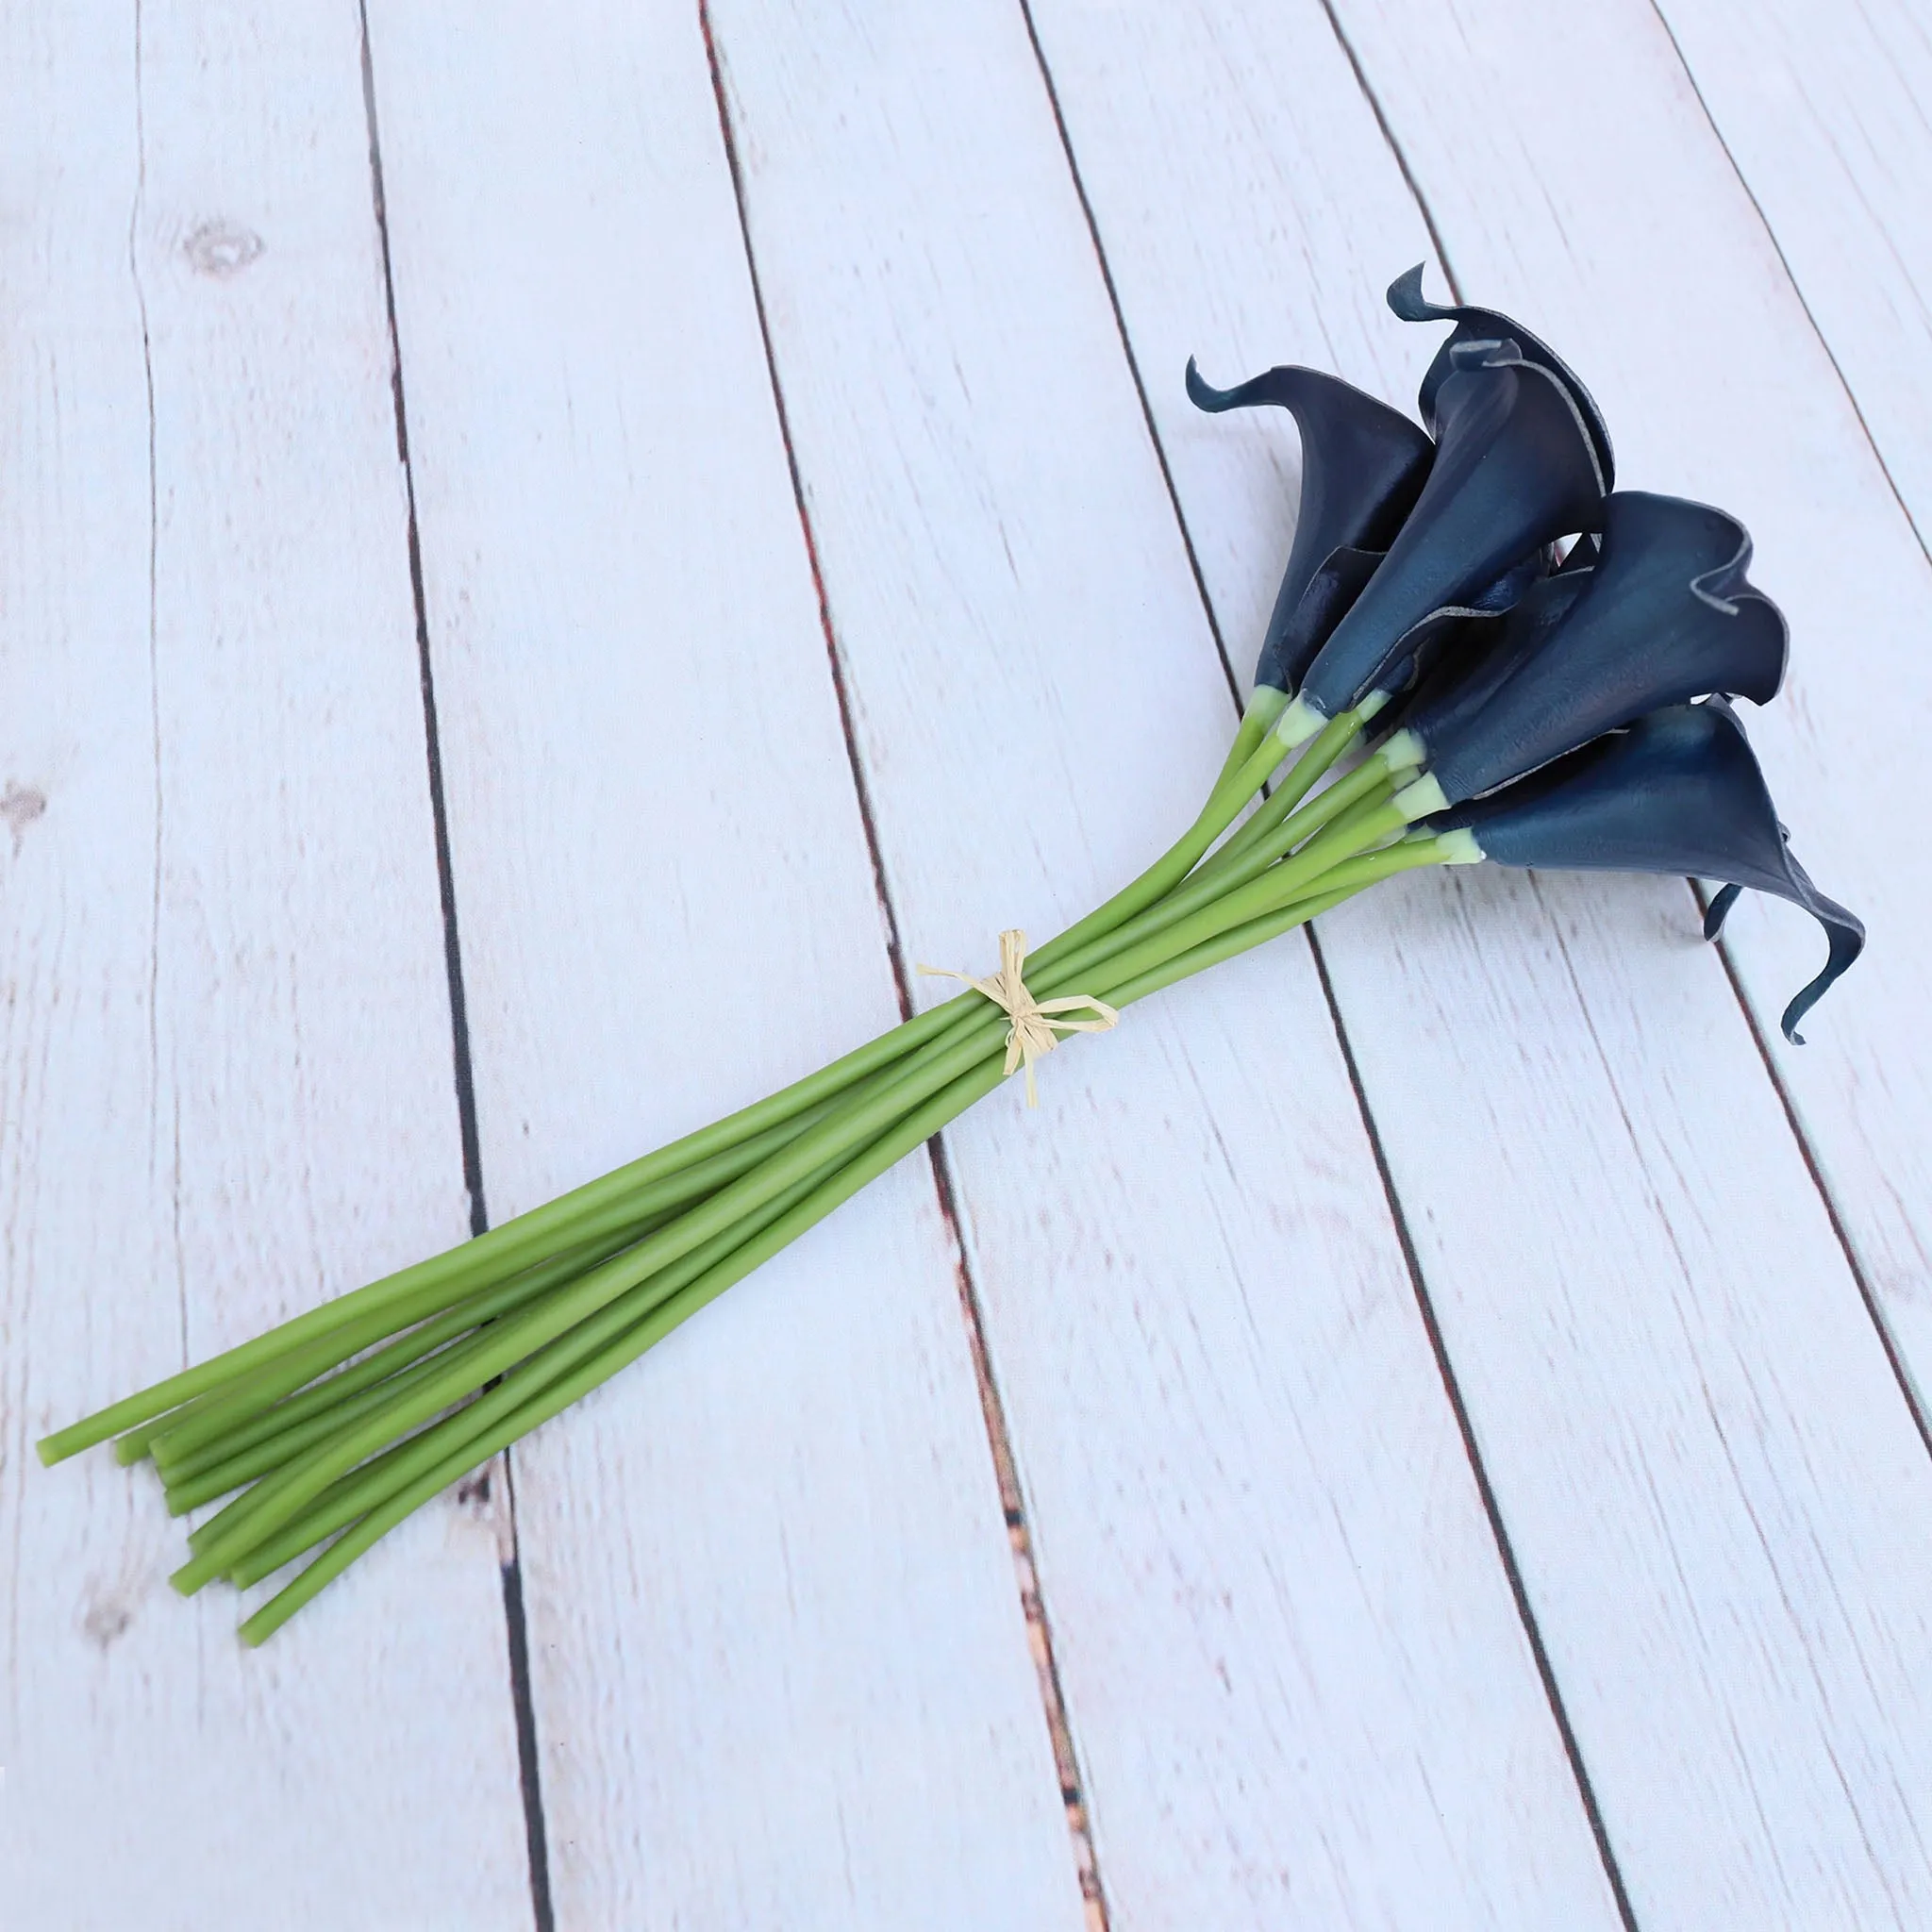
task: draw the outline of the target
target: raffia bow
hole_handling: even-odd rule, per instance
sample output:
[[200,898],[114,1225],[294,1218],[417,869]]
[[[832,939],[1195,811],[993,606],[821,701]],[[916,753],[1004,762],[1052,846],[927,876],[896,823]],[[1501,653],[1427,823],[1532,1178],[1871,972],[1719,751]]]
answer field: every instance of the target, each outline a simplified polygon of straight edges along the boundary
[[[1001,967],[998,974],[988,978],[921,964],[916,969],[921,974],[957,978],[992,1001],[1011,1017],[1004,1073],[1008,1076],[1024,1065],[1028,1107],[1039,1105],[1033,1063],[1057,1046],[1064,1033],[1110,1031],[1119,1022],[1118,1010],[1096,997],[1077,994],[1038,1002],[1024,983],[1022,972],[1026,947],[1024,930],[1009,929],[1000,933]],[[1083,1008],[1099,1017],[1080,1021],[1057,1017]]]

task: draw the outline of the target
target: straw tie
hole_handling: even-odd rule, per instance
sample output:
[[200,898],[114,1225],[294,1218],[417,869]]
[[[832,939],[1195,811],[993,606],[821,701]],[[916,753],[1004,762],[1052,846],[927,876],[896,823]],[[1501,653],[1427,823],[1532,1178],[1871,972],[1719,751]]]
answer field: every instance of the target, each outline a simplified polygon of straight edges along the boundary
[[[1039,1105],[1033,1063],[1059,1044],[1062,1033],[1108,1031],[1119,1023],[1119,1011],[1097,997],[1078,994],[1038,1002],[1024,983],[1022,972],[1026,947],[1024,930],[1009,929],[1000,933],[1001,967],[997,974],[986,978],[921,964],[916,969],[921,974],[957,978],[993,1002],[1011,1017],[1004,1072],[1007,1076],[1024,1065],[1028,1107]],[[1083,1008],[1099,1017],[1080,1021],[1057,1017]]]

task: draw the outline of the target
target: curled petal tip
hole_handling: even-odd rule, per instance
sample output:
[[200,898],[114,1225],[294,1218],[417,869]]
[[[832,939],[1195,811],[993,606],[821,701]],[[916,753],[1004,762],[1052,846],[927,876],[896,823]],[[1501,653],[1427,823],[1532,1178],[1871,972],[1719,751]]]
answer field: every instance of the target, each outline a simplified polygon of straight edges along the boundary
[[1237,391],[1233,390],[1221,390],[1208,383],[1199,372],[1196,359],[1191,356],[1188,361],[1185,374],[1186,391],[1190,399],[1198,408],[1210,413],[1218,413],[1237,406]]
[[1393,280],[1387,291],[1387,305],[1398,318],[1407,321],[1422,321],[1433,319],[1441,312],[1424,296],[1422,284],[1426,263],[1420,261]]
[[1424,421],[1435,432],[1437,396],[1459,359],[1457,352],[1464,346],[1501,339],[1514,341],[1523,359],[1546,371],[1566,391],[1589,435],[1606,492],[1613,486],[1614,459],[1608,433],[1600,408],[1568,365],[1538,338],[1501,312],[1455,303],[1443,305],[1429,301],[1422,291],[1423,264],[1419,264],[1392,282],[1388,292],[1389,306],[1398,318],[1409,322],[1452,322],[1457,325],[1423,378],[1419,398]]
[[1264,405],[1283,408],[1293,417],[1302,445],[1300,497],[1290,557],[1257,660],[1255,684],[1286,691],[1296,689],[1307,664],[1361,587],[1366,573],[1351,565],[1319,595],[1310,596],[1327,563],[1341,554],[1379,557],[1407,517],[1434,458],[1435,447],[1420,426],[1363,391],[1334,376],[1298,365],[1279,365],[1224,391],[1209,386],[1191,362],[1187,389],[1195,406],[1212,412]]
[[1714,941],[1719,938],[1727,915],[1743,890],[1740,885],[1725,884],[1713,897],[1706,912],[1703,926],[1703,937],[1707,941]]
[[1856,915],[1817,891],[1802,866],[1792,857],[1789,861],[1789,874],[1797,891],[1785,893],[1816,918],[1827,936],[1828,951],[1824,968],[1791,999],[1781,1018],[1781,1029],[1786,1039],[1794,1045],[1806,1044],[1795,1026],[1827,991],[1859,958],[1866,941],[1865,927]]

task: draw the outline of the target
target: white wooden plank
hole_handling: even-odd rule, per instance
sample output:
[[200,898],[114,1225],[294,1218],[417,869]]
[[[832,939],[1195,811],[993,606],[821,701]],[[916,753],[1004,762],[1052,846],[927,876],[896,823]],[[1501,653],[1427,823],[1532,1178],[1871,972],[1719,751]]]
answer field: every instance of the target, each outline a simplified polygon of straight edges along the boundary
[[[670,1],[641,8],[491,9],[466,22],[459,62],[439,8],[388,4],[375,10],[374,50],[487,1187],[498,1215],[524,1208],[851,1046],[897,1017],[877,902],[777,424],[698,19]],[[517,1452],[519,1524],[558,1925],[1077,1926],[1081,1901],[959,1307],[951,1248],[924,1161],[909,1162],[598,1397]]]
[[[1924,1454],[1719,972],[1691,943],[1688,898],[1673,884],[1478,879],[1411,885],[1326,923],[1335,984],[1482,1442],[1640,1920],[1704,1924],[1890,1923],[1926,1886],[1909,1791],[1924,1788],[1924,1566],[1911,1557],[1932,1498]],[[1318,99],[1327,25],[1315,7],[1255,19],[1231,7],[1178,9],[1103,37],[1077,8],[1043,7],[1041,28],[1209,584],[1222,608],[1258,614],[1272,590],[1278,544],[1237,571],[1217,538],[1240,490],[1269,493],[1274,464],[1254,446],[1205,459],[1182,400],[1158,375],[1193,347],[1218,380],[1281,359],[1318,360],[1376,386],[1377,355],[1335,355],[1343,291],[1373,238],[1373,203],[1344,209],[1345,240],[1310,251],[1307,218],[1285,235],[1274,183],[1321,193],[1322,165],[1280,104]],[[1685,330],[1644,322],[1655,277],[1638,270],[1653,210],[1609,192],[1641,177],[1720,255],[1750,215],[1696,200],[1711,175],[1680,142],[1640,172],[1635,158],[1689,92],[1628,82],[1625,42],[1646,45],[1641,23],[1590,21],[1554,43],[1527,13],[1442,17],[1429,29],[1393,8],[1363,27],[1373,77],[1398,71],[1396,131],[1409,149],[1469,290],[1519,311],[1576,358],[1607,404],[1631,481],[1703,493],[1680,458],[1662,474],[1628,431],[1641,413],[1656,449],[1666,412],[1688,413],[1678,377],[1647,394]],[[1236,310],[1200,326],[1189,297],[1203,286],[1240,290]],[[1420,253],[1408,221],[1390,228],[1380,280]],[[1607,229],[1629,245],[1621,281],[1589,252]],[[1857,444],[1820,434],[1808,455],[1856,469]],[[1574,139],[1567,168],[1545,168],[1545,145]],[[1150,137],[1168,159],[1158,175],[1136,162]],[[1535,271],[1509,260],[1537,241]]]
[[1895,0],[1866,0],[1847,8],[1784,0],[1746,8],[1728,0],[1665,0],[1660,8],[1715,125],[1757,202],[1922,537],[1932,539],[1932,214],[1924,189],[1932,173],[1932,38],[1923,8]]
[[[1615,1924],[1608,1890],[1424,1334],[1308,955],[1298,941],[1225,972],[1047,1063],[1038,1115],[1008,1091],[947,1135],[1031,1520],[1113,1925]],[[973,966],[1009,923],[1044,936],[1144,862],[1192,809],[1232,731],[1232,714],[1020,15],[1012,7],[789,8],[731,1],[712,10],[744,141],[752,225],[895,903],[914,958]]]
[[183,1604],[164,1582],[181,1549],[152,1480],[98,1455],[47,1473],[30,1448],[43,1431],[463,1232],[464,1217],[429,803],[353,6],[295,6],[200,17],[158,6],[0,12],[0,172],[9,203],[0,240],[8,353],[0,360],[0,756],[6,992],[0,1021],[5,1274],[0,1285],[0,1548],[6,1548],[0,1718],[0,1917],[16,1926],[517,1926],[531,1912],[493,1523],[456,1506],[436,1508],[261,1654],[241,1648],[226,1591]]

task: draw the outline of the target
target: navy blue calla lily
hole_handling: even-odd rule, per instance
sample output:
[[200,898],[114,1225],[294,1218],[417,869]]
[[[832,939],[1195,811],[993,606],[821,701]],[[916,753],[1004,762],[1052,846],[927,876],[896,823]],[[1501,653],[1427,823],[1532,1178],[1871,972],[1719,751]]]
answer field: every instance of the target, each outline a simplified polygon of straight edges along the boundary
[[[1852,913],[1819,892],[1791,853],[1741,724],[1724,699],[1661,708],[1622,731],[1604,736],[1515,784],[1428,820],[1431,832],[1469,831],[1484,857],[1505,864],[1565,870],[1606,870],[1698,876],[1773,893],[1803,908],[1821,923],[1829,940],[1826,965],[1789,1004],[1781,1022],[1787,1039],[1802,1044],[1795,1025],[1863,949],[1865,927]],[[1713,934],[1724,911],[1714,904],[1707,930]]]
[[1400,677],[1389,675],[1407,664],[1403,642],[1412,628],[1446,607],[1462,606],[1557,537],[1597,526],[1604,493],[1601,468],[1582,421],[1563,387],[1543,369],[1524,359],[1512,341],[1455,344],[1455,367],[1435,396],[1440,442],[1426,483],[1380,567],[1308,667],[1301,697],[1317,717],[1332,717],[1374,691],[1399,689]]
[[[1740,523],[1710,506],[1646,492],[1618,492],[1606,500],[1601,553],[1593,568],[1549,579],[1552,586],[1578,586],[1560,608],[1554,593],[1542,599],[1531,622],[1511,627],[1512,663],[1499,679],[1491,662],[1448,664],[1403,722],[1422,741],[1432,773],[1449,803],[1477,795],[1650,711],[1712,692],[1768,702],[1780,687],[1787,658],[1787,627],[1778,608],[1747,582],[1751,542]],[[1480,686],[1480,703],[1461,687],[1471,677]]]
[[1576,407],[1596,452],[1606,491],[1614,486],[1614,458],[1608,431],[1600,408],[1577,376],[1547,345],[1509,317],[1479,308],[1437,305],[1425,298],[1421,288],[1424,265],[1420,263],[1394,280],[1386,293],[1390,308],[1400,319],[1412,322],[1453,321],[1456,325],[1424,375],[1419,392],[1419,406],[1424,425],[1437,434],[1437,397],[1454,366],[1453,350],[1459,344],[1481,340],[1513,339],[1524,358],[1544,370],[1562,385]]
[[1258,686],[1291,692],[1317,650],[1360,591],[1419,494],[1435,454],[1430,439],[1410,420],[1344,381],[1301,366],[1280,366],[1224,391],[1205,382],[1191,358],[1186,370],[1188,394],[1198,408],[1210,412],[1264,405],[1283,407],[1294,416],[1303,446],[1300,503],[1291,556],[1263,641],[1254,681]]

